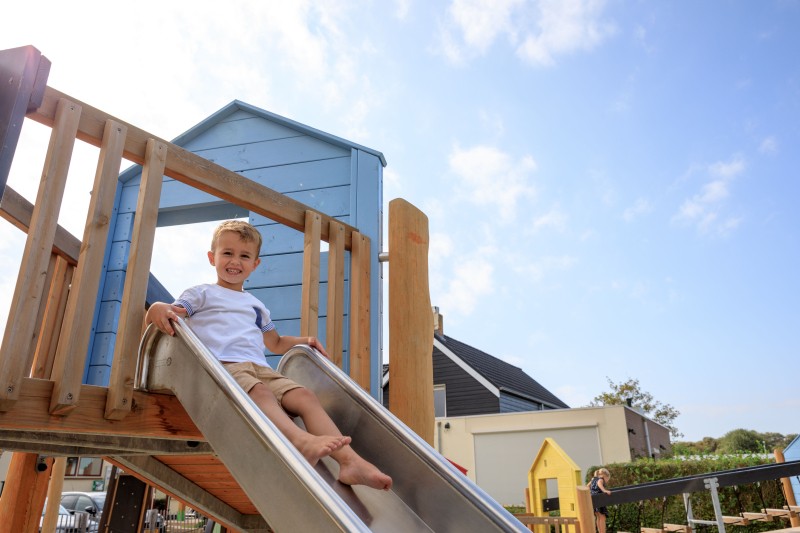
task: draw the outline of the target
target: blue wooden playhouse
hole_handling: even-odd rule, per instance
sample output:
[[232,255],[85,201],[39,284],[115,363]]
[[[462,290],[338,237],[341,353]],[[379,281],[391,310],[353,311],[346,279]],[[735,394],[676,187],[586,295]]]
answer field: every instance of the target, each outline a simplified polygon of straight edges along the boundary
[[[354,227],[371,240],[373,249],[381,250],[382,196],[382,171],[387,162],[381,153],[235,100],[171,142],[185,149]],[[266,303],[281,334],[300,335],[300,309],[303,265],[303,233],[165,176],[162,187],[157,226],[164,226],[247,217],[263,234],[262,264],[247,282],[246,288]],[[141,165],[122,172],[115,205],[103,284],[93,343],[85,383],[104,386],[108,384],[122,292],[141,177]],[[373,275],[370,281],[371,332],[370,353],[380,354],[381,290],[380,276]],[[343,369],[348,370],[348,290],[345,286]],[[320,290],[319,337],[326,340],[326,290]],[[381,357],[372,357],[370,390],[379,391]],[[321,254],[321,285],[327,284],[327,252]],[[372,253],[371,272],[379,272],[378,253]],[[345,273],[349,272],[349,258],[345,258]],[[278,358],[270,358],[274,368]],[[158,298],[158,292],[151,290],[152,296]]]

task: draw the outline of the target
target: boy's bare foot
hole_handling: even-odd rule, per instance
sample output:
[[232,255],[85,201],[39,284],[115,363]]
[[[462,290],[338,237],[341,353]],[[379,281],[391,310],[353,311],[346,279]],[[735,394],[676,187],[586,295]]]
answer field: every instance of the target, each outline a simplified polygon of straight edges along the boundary
[[342,483],[349,485],[365,485],[369,487],[381,490],[389,490],[392,485],[392,478],[381,471],[374,465],[353,452],[354,453],[342,454],[345,457],[336,457],[340,467],[338,480]]
[[298,442],[294,443],[297,448],[300,452],[312,466],[316,464],[318,460],[329,455],[347,445],[352,441],[351,437],[347,436],[318,436],[304,433]]

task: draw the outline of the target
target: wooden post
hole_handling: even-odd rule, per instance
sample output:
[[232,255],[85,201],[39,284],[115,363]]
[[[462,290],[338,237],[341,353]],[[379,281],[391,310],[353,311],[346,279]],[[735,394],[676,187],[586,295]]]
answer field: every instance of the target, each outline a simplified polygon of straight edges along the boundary
[[59,516],[58,512],[60,504],[60,500],[63,487],[63,483],[66,465],[66,457],[61,456],[55,459],[53,466],[47,493],[47,506],[42,524],[41,531],[46,532],[55,531]]
[[428,256],[429,238],[427,217],[413,205],[402,199],[394,199],[389,205],[389,296],[390,410],[424,440],[433,446],[434,428],[433,376],[432,354],[433,344],[433,328],[431,324],[431,309],[428,278]]
[[[790,478],[781,478],[783,489],[787,502],[790,507],[797,506],[796,500],[791,483]],[[782,449],[775,448],[774,455],[777,463],[781,463],[785,462],[785,457]],[[790,523],[792,527],[800,527],[800,517],[795,513],[794,515],[790,514]]]
[[[531,503],[530,488],[526,487],[524,490],[525,506],[525,514],[529,514],[533,512],[533,510],[531,507]],[[533,524],[529,524],[526,526],[529,530],[534,531],[535,529]]]
[[50,61],[31,45],[0,52],[0,77],[3,81],[3,88],[0,97],[0,198],[2,198],[13,158],[22,128],[26,113],[40,107],[50,68]]
[[30,531],[38,531],[39,523],[44,503],[46,497],[52,459],[45,460],[46,469],[39,471],[39,456],[34,453],[25,453],[15,452],[11,459],[6,478],[5,489],[0,497],[0,522],[3,526],[3,531],[25,532]]
[[576,498],[577,503],[578,519],[580,524],[580,528],[583,533],[594,533],[596,529],[593,504],[589,488],[585,486],[578,486]]

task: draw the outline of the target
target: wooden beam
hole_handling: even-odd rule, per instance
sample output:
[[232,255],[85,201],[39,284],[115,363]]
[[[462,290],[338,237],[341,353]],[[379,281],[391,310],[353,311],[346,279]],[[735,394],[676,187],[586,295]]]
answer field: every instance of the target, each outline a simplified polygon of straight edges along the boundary
[[211,447],[205,442],[145,437],[131,437],[127,436],[69,433],[50,431],[20,431],[4,429],[0,431],[0,449],[16,451],[33,452],[51,456],[65,456],[88,455],[98,456],[123,454],[174,455],[193,455],[214,453]]
[[127,131],[124,125],[111,121],[106,121],[103,136],[78,263],[73,279],[53,368],[54,388],[50,406],[51,414],[66,415],[77,406],[92,330],[92,317],[97,298],[110,224],[113,214],[114,202],[125,139]]
[[[46,87],[42,105],[27,117],[46,125],[53,125],[56,104],[60,98],[70,99],[84,108],[78,131],[78,138],[92,145],[100,146],[104,121],[114,120],[123,124],[129,129],[124,154],[126,158],[138,164],[143,164],[145,159],[146,143],[151,138],[167,144],[169,150],[164,174],[169,177],[300,231],[304,231],[305,213],[310,207],[259,184],[193,153],[66,95],[50,87]],[[322,240],[328,241],[328,226],[333,218],[319,211],[322,221]],[[358,230],[346,224],[346,248],[350,249],[352,232]]]
[[108,403],[105,413],[106,418],[119,420],[130,412],[138,355],[138,348],[145,316],[145,301],[161,191],[167,148],[165,144],[151,139],[147,145],[146,160],[144,164],[133,229],[131,249],[126,274],[120,309],[127,310],[121,314],[114,351],[109,389]]
[[28,235],[25,246],[0,352],[0,412],[10,409],[19,397],[20,381],[30,371],[36,340],[36,318],[39,311],[53,243],[70,160],[81,113],[80,106],[65,101],[55,102],[54,124]]
[[86,385],[81,386],[81,401],[68,418],[49,414],[49,405],[54,383],[48,380],[25,378],[21,381],[19,398],[13,408],[0,413],[0,430],[33,431],[163,438],[180,440],[206,441],[175,396],[135,391],[133,397],[133,407],[130,415],[119,421],[106,420],[103,416],[106,404],[108,391],[105,387]]
[[[27,234],[33,217],[33,205],[22,196],[9,186],[6,186],[4,195],[0,201],[0,216]],[[66,260],[72,265],[76,265],[80,251],[80,241],[59,224],[56,229],[52,251]]]

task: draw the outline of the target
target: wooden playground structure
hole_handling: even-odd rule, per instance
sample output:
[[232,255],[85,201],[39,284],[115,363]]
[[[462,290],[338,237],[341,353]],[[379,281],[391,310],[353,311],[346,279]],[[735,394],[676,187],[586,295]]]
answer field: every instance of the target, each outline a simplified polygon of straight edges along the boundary
[[[31,46],[0,52],[0,71],[8,82],[0,91],[0,216],[28,235],[0,352],[0,449],[14,451],[0,505],[0,522],[7,531],[37,531],[48,488],[55,500],[60,493],[58,457],[70,455],[99,455],[233,530],[262,531],[268,527],[205,442],[204,438],[174,396],[144,392],[134,388],[138,348],[142,333],[162,179],[165,175],[304,234],[301,336],[317,335],[319,320],[321,242],[328,242],[327,343],[333,362],[342,365],[344,314],[349,314],[349,365],[351,378],[369,391],[370,377],[370,307],[370,255],[382,253],[359,230],[48,86],[49,61]],[[392,274],[389,281],[390,353],[392,357],[392,412],[427,442],[433,442],[432,337],[427,271],[428,228],[426,216],[404,200],[392,200],[389,209],[389,257]],[[110,381],[106,387],[82,384],[93,313],[120,168],[123,159],[142,166],[142,176],[121,303]],[[57,224],[75,140],[100,148],[84,234],[78,240]],[[36,121],[52,129],[37,197],[33,205],[5,184],[24,120]],[[350,258],[349,299],[344,296],[346,254]]]
[[[0,216],[27,235],[0,353],[0,450],[14,452],[0,501],[0,524],[10,532],[37,532],[45,501],[56,501],[62,487],[65,456],[97,455],[234,531],[269,531],[269,526],[214,452],[176,397],[135,389],[137,357],[151,280],[150,268],[162,183],[165,176],[270,219],[304,235],[301,336],[317,335],[320,321],[321,243],[328,243],[326,342],[333,362],[342,367],[346,337],[350,377],[369,392],[371,380],[370,322],[370,279],[379,274],[371,270],[370,256],[385,255],[358,229],[266,187],[48,86],[49,61],[32,47],[0,51],[0,75],[9,82],[0,91]],[[425,441],[432,444],[434,430],[431,350],[433,337],[427,274],[428,229],[426,216],[403,199],[389,203],[389,351],[392,363],[390,410]],[[83,384],[97,295],[122,160],[143,166],[122,294],[110,376],[106,386]],[[76,140],[99,148],[94,183],[83,235],[77,239],[57,224]],[[36,200],[33,204],[5,184],[25,119],[52,128]],[[586,487],[576,487],[577,516],[555,518],[523,513],[516,517],[533,530],[560,529],[589,533],[594,530],[593,503]],[[794,520],[798,509],[790,507],[788,517]],[[55,508],[44,517],[52,524]],[[678,531],[667,524],[657,531]],[[764,510],[772,518],[782,510]]]

